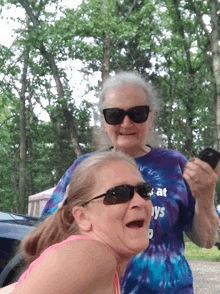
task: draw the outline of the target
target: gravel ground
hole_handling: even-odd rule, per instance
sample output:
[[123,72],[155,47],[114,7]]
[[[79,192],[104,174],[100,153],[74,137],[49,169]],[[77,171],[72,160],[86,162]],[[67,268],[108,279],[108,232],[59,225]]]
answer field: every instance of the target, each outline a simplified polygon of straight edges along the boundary
[[189,260],[188,259],[188,263],[189,263],[193,273],[194,281],[194,288],[195,294],[220,294],[220,262]]

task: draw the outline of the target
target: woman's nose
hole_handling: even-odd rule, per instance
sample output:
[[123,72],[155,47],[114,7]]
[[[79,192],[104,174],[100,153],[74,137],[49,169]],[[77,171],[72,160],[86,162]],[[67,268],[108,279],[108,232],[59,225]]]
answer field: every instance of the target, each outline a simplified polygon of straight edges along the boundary
[[125,116],[121,124],[123,128],[124,127],[129,127],[133,125],[133,123],[130,119],[128,115],[125,115]]
[[[135,190],[134,195],[131,201],[132,205],[132,207],[136,207],[145,206],[147,202],[148,203],[149,203],[148,199],[146,199],[142,198]],[[150,203],[151,201],[149,197]]]

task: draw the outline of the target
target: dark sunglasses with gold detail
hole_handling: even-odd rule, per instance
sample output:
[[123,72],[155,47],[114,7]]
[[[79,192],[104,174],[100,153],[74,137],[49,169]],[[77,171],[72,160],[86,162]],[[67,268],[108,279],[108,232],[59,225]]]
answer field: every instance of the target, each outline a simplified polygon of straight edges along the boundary
[[150,184],[146,182],[144,182],[136,186],[128,185],[121,185],[111,188],[105,193],[101,195],[95,197],[84,203],[83,205],[85,205],[96,199],[103,197],[104,197],[103,203],[106,205],[110,205],[124,203],[129,201],[133,198],[135,190],[143,199],[149,199],[151,198],[151,194],[152,188]]
[[[150,199],[151,197],[152,188],[149,182],[143,182],[136,186],[130,185],[121,185],[111,188],[105,193],[101,195],[95,197],[84,203],[83,203],[82,207],[86,205],[92,201],[99,198],[104,197],[103,203],[106,205],[110,205],[124,203],[129,201],[133,198],[135,190],[143,199]],[[68,204],[68,199],[67,197],[63,204],[64,205]]]

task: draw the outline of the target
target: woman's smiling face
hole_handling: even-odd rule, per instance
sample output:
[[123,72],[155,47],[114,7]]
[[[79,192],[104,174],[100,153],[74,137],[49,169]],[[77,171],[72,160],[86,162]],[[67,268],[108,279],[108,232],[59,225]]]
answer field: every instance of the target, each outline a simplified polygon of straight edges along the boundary
[[[149,133],[152,126],[153,116],[153,112],[151,111],[146,122],[140,123],[134,123],[127,115],[121,124],[115,125],[110,125],[105,122],[105,129],[112,143],[116,149],[121,150],[129,154],[129,149],[138,151],[144,148],[146,138]],[[150,106],[150,110],[152,109],[151,104],[143,88],[140,85],[128,84],[115,88],[109,88],[106,93],[104,105],[105,108],[120,108],[124,110],[127,110],[133,107],[138,106],[146,105]]]
[[[129,258],[147,248],[149,244],[148,232],[152,211],[152,204],[150,199],[143,199],[135,190],[133,198],[129,201],[124,203],[109,205],[103,204],[103,198],[96,199],[89,203],[87,208],[92,226],[91,237],[104,243],[112,249],[117,258],[118,257],[125,256]],[[110,161],[95,174],[96,182],[94,191],[92,192],[91,199],[106,192],[109,189],[116,186],[126,184],[136,186],[144,181],[137,168],[129,163],[124,161]]]

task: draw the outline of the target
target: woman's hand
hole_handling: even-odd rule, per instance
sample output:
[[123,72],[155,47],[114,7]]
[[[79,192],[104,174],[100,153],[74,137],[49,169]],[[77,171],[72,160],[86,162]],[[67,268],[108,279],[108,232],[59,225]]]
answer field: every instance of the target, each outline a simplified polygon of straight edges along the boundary
[[218,234],[219,218],[215,210],[214,204],[215,194],[215,188],[218,181],[218,174],[220,170],[220,161],[217,165],[215,169],[214,169],[207,163],[197,158],[193,158],[188,162],[186,163],[183,175],[184,178],[188,183],[191,189],[193,195],[196,201],[195,207],[195,211],[192,228],[187,232],[187,236],[197,245],[201,247],[210,248],[215,244],[218,238]]
[[197,202],[201,200],[201,204],[206,205],[214,205],[215,189],[216,185],[218,181],[218,174],[220,170],[220,161],[217,165],[215,169],[211,169],[213,168],[207,163],[203,161],[198,158],[193,158],[190,160],[191,161],[186,163],[184,171],[183,176],[188,183],[191,189],[193,195]]

